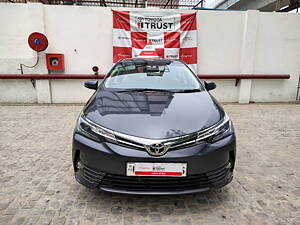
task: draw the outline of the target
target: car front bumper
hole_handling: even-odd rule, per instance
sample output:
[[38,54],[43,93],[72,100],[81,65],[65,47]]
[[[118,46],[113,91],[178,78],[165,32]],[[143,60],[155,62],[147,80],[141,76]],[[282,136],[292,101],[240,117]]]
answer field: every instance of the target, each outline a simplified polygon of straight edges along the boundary
[[[212,144],[202,143],[185,149],[169,151],[164,155],[159,157],[151,156],[145,151],[130,149],[110,143],[98,143],[75,132],[73,139],[73,161],[75,173],[75,177],[78,182],[89,188],[99,188],[105,191],[128,194],[186,194],[207,191],[211,189],[223,187],[232,180],[235,161],[236,150],[235,135],[233,134]],[[187,163],[187,177],[150,177],[126,176],[126,164],[129,162],[182,162]]]

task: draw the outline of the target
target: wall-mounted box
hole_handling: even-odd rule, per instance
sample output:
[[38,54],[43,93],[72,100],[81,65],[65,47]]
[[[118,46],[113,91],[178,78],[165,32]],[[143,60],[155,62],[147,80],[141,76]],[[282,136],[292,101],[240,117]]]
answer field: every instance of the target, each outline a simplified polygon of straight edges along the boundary
[[64,54],[48,53],[46,53],[46,59],[47,69],[51,71],[60,71],[58,72],[64,71]]

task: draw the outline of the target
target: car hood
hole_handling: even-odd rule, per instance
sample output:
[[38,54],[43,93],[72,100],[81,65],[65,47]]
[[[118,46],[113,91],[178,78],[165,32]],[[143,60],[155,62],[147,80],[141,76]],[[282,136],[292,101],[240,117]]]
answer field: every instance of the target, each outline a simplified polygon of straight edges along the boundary
[[224,115],[223,109],[209,93],[205,91],[189,93],[144,92],[117,92],[100,90],[91,98],[84,110],[85,116],[92,121],[102,126],[118,132],[134,136],[152,139],[162,139],[174,137],[195,132],[208,127],[218,122]]

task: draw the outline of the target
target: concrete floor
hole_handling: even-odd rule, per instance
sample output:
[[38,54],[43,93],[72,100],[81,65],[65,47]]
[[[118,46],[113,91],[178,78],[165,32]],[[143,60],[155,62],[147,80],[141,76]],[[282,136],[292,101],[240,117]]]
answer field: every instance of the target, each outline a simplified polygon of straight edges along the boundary
[[246,105],[228,104],[223,106],[233,120],[237,134],[238,146],[237,165],[233,182],[221,190],[204,193],[181,196],[133,196],[105,193],[95,190],[90,190],[80,185],[74,180],[71,162],[71,137],[76,118],[83,106],[79,105],[23,106],[0,106],[0,224],[126,224],[236,224],[300,224],[300,104],[254,104]]

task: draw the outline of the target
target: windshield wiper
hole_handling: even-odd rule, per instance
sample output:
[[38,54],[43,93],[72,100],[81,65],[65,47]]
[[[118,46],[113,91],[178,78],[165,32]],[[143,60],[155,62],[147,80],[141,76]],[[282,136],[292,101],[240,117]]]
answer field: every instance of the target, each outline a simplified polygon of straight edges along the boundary
[[126,89],[118,91],[119,92],[142,92],[149,91],[164,92],[172,92],[171,90],[163,89],[147,88],[133,88],[131,89]]

